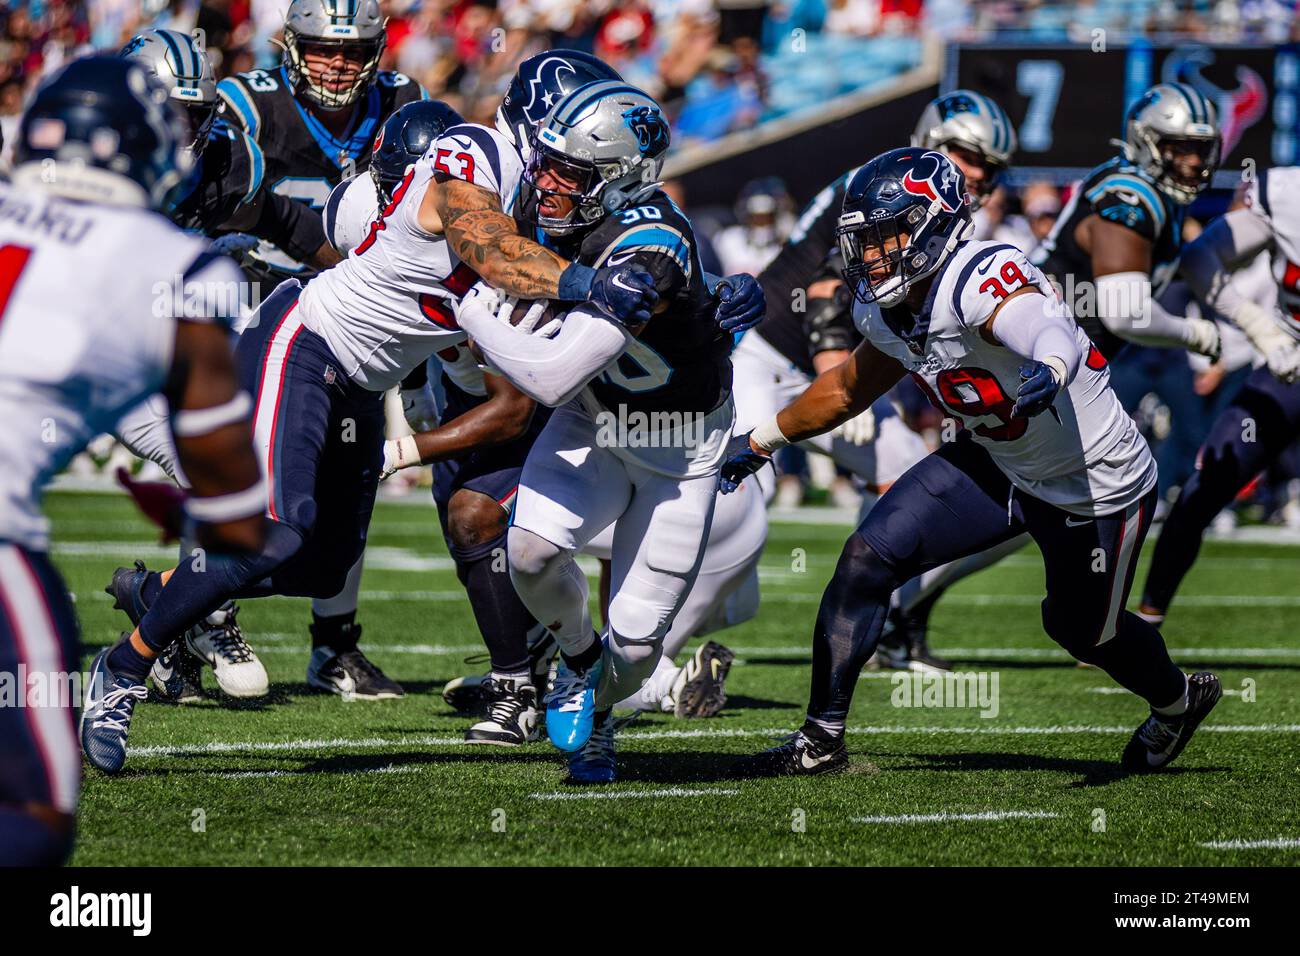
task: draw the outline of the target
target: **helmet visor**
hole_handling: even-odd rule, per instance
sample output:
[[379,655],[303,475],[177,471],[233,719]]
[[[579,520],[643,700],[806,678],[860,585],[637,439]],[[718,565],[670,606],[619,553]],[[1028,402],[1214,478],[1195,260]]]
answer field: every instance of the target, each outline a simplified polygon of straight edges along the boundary
[[1157,147],[1164,165],[1165,175],[1172,184],[1197,193],[1208,186],[1219,164],[1220,143],[1217,138],[1163,138],[1158,141]]
[[596,171],[593,165],[579,162],[537,142],[534,138],[530,157],[523,177],[529,193],[523,212],[545,230],[569,230],[585,223],[577,217],[578,210],[592,203],[591,191],[596,179]]

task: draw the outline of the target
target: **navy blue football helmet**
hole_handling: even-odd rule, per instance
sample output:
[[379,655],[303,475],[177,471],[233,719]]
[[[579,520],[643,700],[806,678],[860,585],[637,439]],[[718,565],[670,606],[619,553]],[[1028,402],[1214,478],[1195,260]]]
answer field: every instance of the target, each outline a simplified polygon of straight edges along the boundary
[[441,101],[425,100],[408,103],[388,118],[384,123],[374,145],[369,168],[381,201],[381,207],[389,205],[393,190],[405,175],[407,167],[417,162],[447,128],[464,123],[464,119],[453,109]]
[[112,56],[93,56],[74,60],[46,80],[38,89],[21,120],[14,152],[13,183],[72,199],[109,204],[162,208],[170,191],[183,181],[193,162],[185,147],[190,136],[182,114],[169,104],[168,91],[137,62]]
[[618,72],[598,58],[583,51],[560,49],[537,54],[521,62],[496,113],[496,128],[519,149],[524,159],[528,158],[532,131],[561,98],[580,87],[598,81],[623,79]]
[[945,154],[912,146],[884,152],[861,167],[849,180],[836,232],[845,264],[844,276],[859,301],[889,307],[901,302],[913,284],[936,272],[973,229],[964,175]]

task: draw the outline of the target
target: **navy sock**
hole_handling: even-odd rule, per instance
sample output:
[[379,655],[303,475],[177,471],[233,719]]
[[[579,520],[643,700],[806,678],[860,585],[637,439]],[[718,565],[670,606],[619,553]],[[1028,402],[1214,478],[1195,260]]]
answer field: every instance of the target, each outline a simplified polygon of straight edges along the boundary
[[108,666],[114,675],[127,676],[139,683],[143,683],[152,666],[154,659],[145,657],[136,650],[130,641],[129,635],[120,640],[110,651],[106,660]]
[[593,635],[595,639],[590,647],[579,654],[571,656],[562,650],[561,655],[570,669],[576,673],[580,674],[584,673],[598,662],[603,653],[603,644],[598,635]]
[[1105,643],[1074,656],[1102,669],[1121,686],[1144,699],[1153,707],[1165,707],[1182,693],[1185,683],[1185,675],[1170,659],[1163,637],[1155,627],[1128,611],[1122,611],[1118,618],[1115,636]]
[[337,654],[341,654],[356,650],[361,629],[355,623],[355,611],[339,615],[324,617],[313,614],[313,622],[310,628],[313,649],[320,647],[328,647]]
[[[493,568],[498,559],[489,546],[481,556],[471,560],[456,556],[458,576],[465,587],[479,629],[490,656],[492,670],[497,673],[527,672],[529,665],[527,635],[536,623],[519,598],[512,584],[507,570]],[[504,549],[505,534],[497,542]]]

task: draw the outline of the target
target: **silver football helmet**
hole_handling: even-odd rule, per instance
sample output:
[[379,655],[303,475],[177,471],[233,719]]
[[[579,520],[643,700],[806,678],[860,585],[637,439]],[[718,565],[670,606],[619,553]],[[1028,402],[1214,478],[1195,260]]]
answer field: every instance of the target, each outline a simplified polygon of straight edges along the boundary
[[1016,133],[1005,111],[988,97],[970,90],[960,89],[940,96],[930,102],[923,111],[911,139],[911,145],[948,154],[950,146],[958,146],[979,156],[987,170],[984,181],[971,191],[971,208],[976,210],[996,187],[1001,176],[1008,169],[1017,146]]
[[1122,145],[1126,158],[1147,173],[1162,191],[1179,204],[1186,205],[1209,185],[1220,161],[1221,137],[1214,104],[1191,85],[1180,83],[1154,85],[1134,102],[1126,114],[1124,139]]
[[[386,44],[386,22],[377,0],[293,0],[286,14],[284,30],[285,67],[293,88],[324,109],[335,110],[350,106],[369,90],[377,75],[379,61]],[[339,50],[364,64],[343,90],[312,80],[305,58],[309,52],[331,56]]]
[[188,148],[196,157],[202,153],[220,107],[214,71],[205,49],[192,37],[180,31],[168,29],[148,29],[133,37],[120,51],[120,56],[138,63],[167,89],[169,98],[187,114],[194,137]]
[[[524,218],[534,221],[549,235],[565,235],[593,224],[616,211],[644,200],[660,185],[658,179],[670,141],[669,125],[655,100],[634,86],[618,81],[601,81],[584,85],[561,98],[532,133],[530,157],[521,182],[521,213]],[[564,199],[570,202],[569,210],[559,214]]]

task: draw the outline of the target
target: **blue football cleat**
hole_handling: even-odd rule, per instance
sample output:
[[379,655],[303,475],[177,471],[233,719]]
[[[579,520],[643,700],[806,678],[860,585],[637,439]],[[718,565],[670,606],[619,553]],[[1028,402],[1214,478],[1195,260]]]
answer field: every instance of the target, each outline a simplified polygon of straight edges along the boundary
[[610,712],[606,712],[595,724],[588,740],[583,746],[567,758],[569,774],[568,782],[574,784],[606,784],[614,782],[616,778],[615,745],[614,741],[616,724]]
[[123,676],[114,676],[107,666],[107,659],[110,649],[104,649],[95,659],[89,671],[89,679],[80,722],[80,737],[83,750],[91,764],[105,773],[116,773],[124,765],[127,752],[127,737],[135,702],[144,699],[148,692],[145,684]]
[[571,670],[561,657],[550,692],[546,697],[546,719],[548,736],[553,745],[563,751],[572,753],[583,747],[592,734],[595,710],[595,694],[604,670],[603,657],[580,675]]

